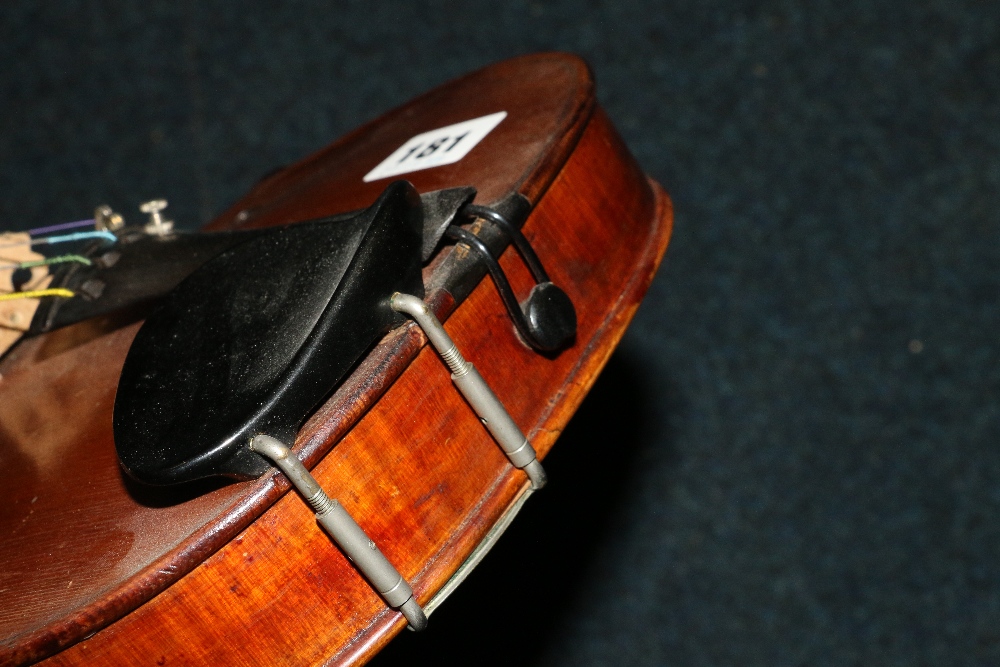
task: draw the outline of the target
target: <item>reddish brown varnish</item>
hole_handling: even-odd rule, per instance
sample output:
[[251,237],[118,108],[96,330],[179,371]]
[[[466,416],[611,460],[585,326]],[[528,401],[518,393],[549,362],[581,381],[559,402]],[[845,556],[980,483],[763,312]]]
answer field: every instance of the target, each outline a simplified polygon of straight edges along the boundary
[[[0,663],[19,664],[50,656],[50,664],[343,664],[364,661],[404,626],[319,529],[306,505],[275,473],[250,482],[160,494],[128,485],[118,472],[111,435],[111,412],[118,373],[137,326],[102,319],[23,342],[0,363],[0,454],[9,489],[0,513]],[[362,184],[362,176],[413,134],[505,109],[509,116],[459,163],[405,175],[421,191],[472,184],[486,204],[520,191],[535,207],[524,228],[555,283],[566,289],[578,309],[579,333],[573,346],[551,359],[532,353],[518,340],[493,286],[486,280],[458,307],[444,290],[428,295],[448,328],[544,457],[593,382],[631,319],[666,247],[673,217],[667,196],[644,178],[594,100],[591,76],[581,60],[550,53],[501,63],[434,90],[264,182],[212,225],[216,228],[280,224],[369,205],[388,181]],[[322,485],[349,510],[413,586],[421,604],[433,596],[528,485],[522,472],[514,470],[452,386],[446,369],[411,325],[390,334],[302,429],[295,447]],[[511,248],[500,261],[518,292],[524,295],[531,278]]]

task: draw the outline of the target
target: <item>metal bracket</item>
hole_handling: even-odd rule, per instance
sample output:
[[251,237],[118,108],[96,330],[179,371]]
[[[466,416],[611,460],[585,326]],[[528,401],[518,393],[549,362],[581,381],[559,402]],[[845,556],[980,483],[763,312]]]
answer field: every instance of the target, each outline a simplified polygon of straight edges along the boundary
[[411,587],[342,505],[327,495],[315,479],[287,446],[276,439],[266,435],[257,435],[250,441],[250,449],[272,461],[285,475],[316,513],[316,518],[337,545],[365,577],[389,606],[400,611],[414,631],[423,630],[427,624],[427,617],[416,601]]
[[548,480],[544,469],[538,460],[534,449],[492,390],[471,363],[467,362],[461,354],[439,320],[422,300],[415,296],[396,292],[389,303],[393,309],[411,316],[424,331],[432,345],[452,372],[452,379],[457,388],[465,398],[514,466],[525,471],[535,489],[542,488]]
[[501,516],[497,522],[482,539],[472,552],[443,586],[423,607],[424,612],[429,618],[459,586],[482,561],[511,524],[522,508],[527,500],[533,493],[535,489],[528,487]]

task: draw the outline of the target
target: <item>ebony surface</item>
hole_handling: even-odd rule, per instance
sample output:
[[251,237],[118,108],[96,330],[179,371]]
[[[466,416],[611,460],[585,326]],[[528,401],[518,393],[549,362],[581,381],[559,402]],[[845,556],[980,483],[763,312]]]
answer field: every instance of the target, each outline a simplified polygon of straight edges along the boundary
[[[997,419],[998,217],[993,204],[1000,181],[1000,40],[989,3],[744,3],[740,2],[493,4],[294,5],[266,11],[215,3],[146,3],[0,8],[0,222],[14,229],[78,219],[106,201],[137,221],[136,203],[162,194],[171,201],[170,215],[187,229],[205,223],[271,168],[294,160],[432,85],[499,58],[548,48],[580,52],[596,69],[599,98],[645,168],[672,191],[677,213],[676,233],[665,263],[619,352],[575,423],[549,461],[552,485],[531,502],[498,549],[530,548],[541,595],[522,639],[512,639],[505,616],[482,610],[473,591],[524,608],[528,581],[507,579],[501,559],[493,558],[433,617],[429,634],[402,637],[384,658],[469,662],[454,642],[492,657],[552,664],[982,664],[1000,659],[1000,529],[1000,456]],[[578,455],[601,437],[612,438],[622,455],[617,464]]]
[[301,425],[378,340],[405,320],[387,304],[395,291],[423,296],[420,266],[422,211],[419,196],[409,183],[395,181],[370,208],[346,220],[293,225],[256,237],[210,260],[185,279],[144,322],[130,348],[117,389],[114,416],[114,443],[124,470],[141,483],[178,484],[213,476],[256,479],[273,466],[249,449],[249,442],[258,432],[292,443]]

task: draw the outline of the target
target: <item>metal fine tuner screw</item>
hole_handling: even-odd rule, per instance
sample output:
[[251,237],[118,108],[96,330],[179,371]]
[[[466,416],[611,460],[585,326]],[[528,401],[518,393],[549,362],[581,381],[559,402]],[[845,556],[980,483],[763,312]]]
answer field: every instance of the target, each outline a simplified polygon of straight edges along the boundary
[[123,217],[117,213],[108,205],[101,205],[96,208],[94,212],[95,226],[97,230],[115,232],[123,227],[125,223]]
[[168,206],[167,200],[159,199],[145,202],[140,205],[140,211],[149,214],[149,221],[144,227],[144,231],[148,234],[162,236],[170,233],[173,229],[174,222],[170,220],[164,220],[160,212]]

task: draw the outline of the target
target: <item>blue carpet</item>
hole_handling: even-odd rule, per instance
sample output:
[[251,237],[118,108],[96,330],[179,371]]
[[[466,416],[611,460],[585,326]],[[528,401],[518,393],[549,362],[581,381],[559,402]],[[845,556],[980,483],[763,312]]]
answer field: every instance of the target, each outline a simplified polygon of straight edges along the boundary
[[[427,634],[399,638],[377,663],[605,665],[1000,665],[1000,457],[998,268],[1000,261],[1000,29],[991,2],[680,2],[306,3],[243,7],[223,2],[3,3],[0,12],[0,227],[20,229],[84,217],[104,201],[137,219],[136,204],[155,196],[167,197],[173,218],[189,229],[206,222],[273,167],[290,162],[438,82],[510,55],[554,49],[580,53],[594,66],[602,102],[645,169],[672,191],[677,213],[675,236],[665,263],[619,352],[550,459],[551,488],[535,497],[487,562],[435,616]],[[614,466],[596,458],[597,439],[605,439],[621,452]],[[527,577],[512,575],[506,561],[523,556],[532,570]]]

